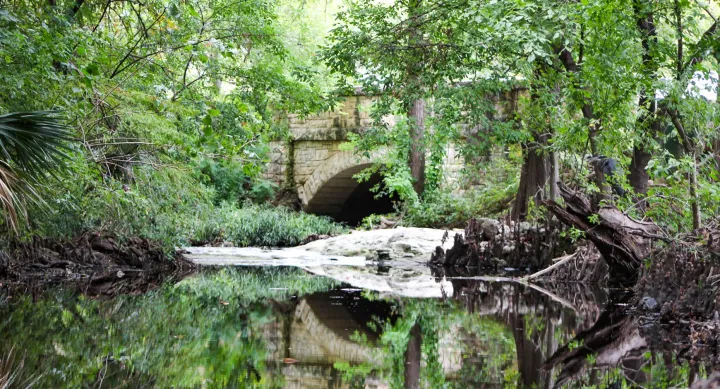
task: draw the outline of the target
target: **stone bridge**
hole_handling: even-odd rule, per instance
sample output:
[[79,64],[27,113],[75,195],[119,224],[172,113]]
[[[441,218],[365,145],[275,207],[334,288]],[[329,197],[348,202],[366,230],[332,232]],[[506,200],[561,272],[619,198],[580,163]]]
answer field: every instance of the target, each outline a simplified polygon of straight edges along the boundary
[[[334,368],[334,363],[343,362],[353,365],[363,364],[375,368],[381,368],[387,364],[387,350],[378,344],[378,335],[369,329],[367,322],[371,321],[370,314],[365,308],[353,307],[353,302],[343,301],[337,292],[310,294],[299,300],[293,310],[278,317],[264,326],[263,335],[268,352],[266,362],[271,374],[284,376],[284,388],[351,388],[350,383],[343,380],[341,372]],[[462,350],[456,340],[457,334],[453,331],[442,333],[440,338],[439,357],[444,374],[450,376],[460,370],[462,363]],[[377,382],[379,387],[388,387],[388,383],[372,374],[365,379],[366,383]],[[297,362],[290,364],[282,362],[288,357]],[[370,306],[384,305],[383,302],[369,302]],[[352,309],[360,313],[361,319],[351,313]],[[375,312],[385,319],[385,313]]]
[[[333,111],[318,114],[305,118],[294,115],[288,116],[289,139],[271,142],[270,162],[266,167],[265,178],[285,188],[295,188],[304,211],[311,213],[328,215],[342,221],[354,222],[372,213],[388,213],[393,211],[392,204],[389,199],[376,199],[369,189],[380,181],[380,176],[372,177],[367,183],[358,183],[353,176],[377,162],[382,151],[372,158],[362,158],[349,151],[341,150],[340,145],[348,140],[348,133],[360,133],[374,125],[369,115],[373,98],[360,94],[348,97]],[[452,145],[447,147],[443,171],[445,184],[455,183],[464,164],[462,159]],[[517,93],[513,91],[506,95],[492,98],[499,113],[505,111],[505,102],[512,101],[517,103]],[[386,124],[393,125],[398,119],[394,117],[386,117]]]

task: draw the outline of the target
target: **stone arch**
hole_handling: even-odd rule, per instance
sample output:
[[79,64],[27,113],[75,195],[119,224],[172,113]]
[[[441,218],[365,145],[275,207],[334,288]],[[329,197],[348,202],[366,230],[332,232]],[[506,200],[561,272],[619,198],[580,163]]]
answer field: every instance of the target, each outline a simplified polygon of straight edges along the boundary
[[[300,320],[308,334],[320,348],[327,359],[334,362],[341,361],[353,363],[368,363],[377,364],[380,360],[379,351],[367,345],[354,342],[347,337],[355,332],[363,334],[369,339],[372,335],[363,330],[360,324],[355,322],[344,308],[332,304],[326,299],[309,297],[301,300],[296,308],[295,315],[296,320]],[[305,345],[294,347],[301,350]],[[324,322],[330,322],[330,327]]]
[[346,200],[359,184],[352,176],[373,165],[372,159],[360,157],[349,151],[340,151],[330,157],[310,175],[303,185],[298,186],[298,194],[304,210],[310,213],[324,214],[332,216],[340,213]]

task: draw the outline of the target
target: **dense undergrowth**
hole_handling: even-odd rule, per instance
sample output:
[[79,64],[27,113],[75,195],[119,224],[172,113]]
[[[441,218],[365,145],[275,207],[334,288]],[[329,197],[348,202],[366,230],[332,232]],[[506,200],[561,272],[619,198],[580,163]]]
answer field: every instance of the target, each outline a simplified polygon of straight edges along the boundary
[[[72,133],[72,140],[63,139],[65,157],[61,163],[46,158],[47,151],[28,144],[24,150],[34,150],[48,174],[33,181],[23,180],[16,138],[0,132],[0,150],[10,150],[0,157],[0,204],[12,197],[3,190],[7,188],[21,194],[28,185],[41,201],[25,198],[17,209],[21,226],[14,232],[4,210],[0,222],[0,248],[12,241],[39,238],[68,238],[93,230],[124,238],[135,236],[156,240],[169,250],[192,243],[217,243],[230,240],[235,245],[296,245],[311,234],[337,234],[344,228],[328,219],[272,208],[267,204],[278,187],[262,179],[262,169],[268,161],[268,140],[285,137],[287,128],[277,116],[289,113],[306,115],[327,109],[334,101],[326,96],[328,78],[313,56],[326,24],[312,20],[313,12],[326,12],[320,5],[299,5],[292,1],[255,1],[230,6],[223,1],[169,6],[163,2],[150,2],[137,9],[127,2],[109,3],[106,8],[88,2],[77,10],[68,2],[48,2],[31,7],[18,3],[0,10],[0,57],[7,59],[0,62],[0,113],[53,110]],[[137,21],[122,23],[127,12],[137,16]]]
[[[286,208],[255,204],[249,200],[242,203],[223,200],[218,206],[214,203],[215,191],[196,181],[182,170],[174,169],[142,169],[136,169],[136,182],[131,186],[114,180],[98,183],[91,179],[84,182],[77,180],[64,182],[64,187],[57,191],[55,197],[62,199],[40,209],[33,210],[41,217],[31,219],[32,223],[19,239],[23,240],[35,236],[54,238],[68,238],[85,231],[99,231],[111,233],[121,239],[136,236],[145,237],[159,242],[168,249],[195,244],[216,244],[229,242],[236,246],[290,246],[299,244],[307,237],[314,234],[334,235],[345,231],[345,227],[325,217],[296,212]],[[13,240],[19,237],[5,237]]]

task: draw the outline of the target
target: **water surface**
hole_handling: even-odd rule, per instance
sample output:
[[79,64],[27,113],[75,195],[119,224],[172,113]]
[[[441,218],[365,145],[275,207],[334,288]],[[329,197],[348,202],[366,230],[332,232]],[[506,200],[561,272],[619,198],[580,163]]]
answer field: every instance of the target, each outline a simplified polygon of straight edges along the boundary
[[687,386],[707,369],[685,362],[671,350],[659,350],[646,342],[636,322],[624,312],[628,294],[576,284],[529,286],[514,282],[472,277],[452,278],[434,276],[429,269],[414,268],[321,266],[312,268],[242,266],[206,269],[177,283],[168,283],[147,294],[100,299],[90,298],[69,288],[55,287],[38,294],[0,293],[0,355],[14,354],[11,370],[17,374],[14,386],[35,382],[37,387],[68,388],[214,387],[303,388],[406,388],[555,387],[620,387],[633,385],[645,387]]

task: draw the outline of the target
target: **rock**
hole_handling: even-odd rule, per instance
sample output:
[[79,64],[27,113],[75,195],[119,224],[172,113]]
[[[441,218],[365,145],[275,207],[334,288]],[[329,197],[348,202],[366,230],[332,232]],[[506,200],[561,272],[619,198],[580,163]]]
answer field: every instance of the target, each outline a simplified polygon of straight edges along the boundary
[[234,243],[230,241],[223,241],[221,245],[221,247],[235,247]]
[[483,218],[479,220],[480,222],[480,228],[482,232],[483,238],[486,240],[493,240],[499,232],[501,227],[501,223],[499,221],[492,219]]
[[522,233],[523,233],[530,230],[532,227],[530,223],[528,222],[521,222],[518,224],[518,228],[521,234]]
[[397,242],[392,244],[392,250],[406,253],[411,251],[412,247],[409,244],[400,242]]
[[[452,240],[447,239],[443,245],[443,237],[447,231],[438,229],[397,227],[393,229],[385,229],[365,231],[355,231],[350,234],[337,236],[308,243],[297,247],[267,250],[261,250],[257,248],[202,248],[196,247],[184,248],[190,253],[189,257],[195,262],[201,264],[217,264],[221,256],[230,255],[236,260],[241,262],[250,259],[270,259],[277,257],[288,261],[297,257],[297,263],[301,264],[304,258],[310,260],[319,260],[324,257],[347,258],[363,257],[370,260],[404,261],[418,263],[427,263],[437,246],[441,246],[445,249],[452,247]],[[462,231],[451,231],[452,235]],[[231,264],[233,260],[228,259],[227,264]]]
[[654,298],[645,296],[641,299],[640,303],[640,307],[646,310],[650,311],[655,309],[658,305],[657,301]]
[[692,389],[720,389],[720,372],[713,372],[708,379],[699,381],[692,385]]
[[390,255],[392,251],[393,250],[385,249],[378,249],[376,252],[376,256],[377,260],[388,260],[392,257]]

